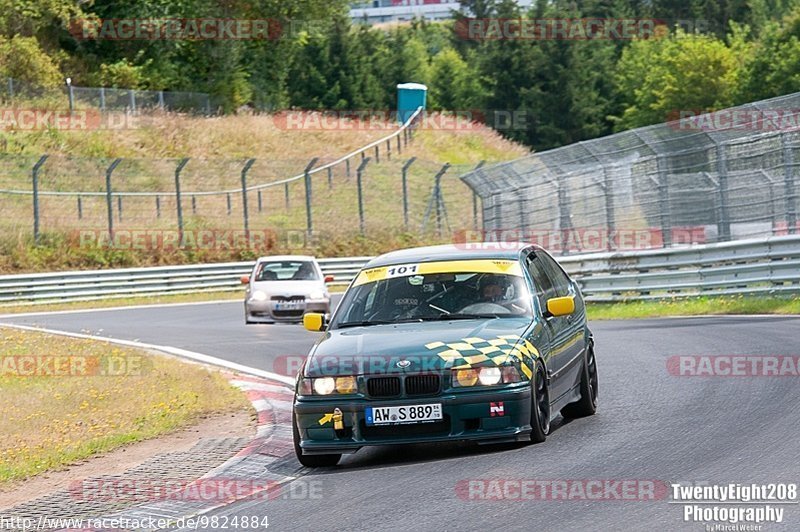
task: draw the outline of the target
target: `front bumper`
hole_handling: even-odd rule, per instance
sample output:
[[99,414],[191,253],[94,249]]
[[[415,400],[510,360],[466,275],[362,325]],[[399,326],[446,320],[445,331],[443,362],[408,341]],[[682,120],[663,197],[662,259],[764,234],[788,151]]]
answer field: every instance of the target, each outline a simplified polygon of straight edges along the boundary
[[257,301],[250,299],[245,301],[245,317],[247,322],[254,323],[291,322],[297,322],[302,321],[304,314],[310,312],[330,314],[330,299],[310,300],[306,300],[290,310],[280,309],[287,303],[268,300],[262,301]]
[[[304,454],[352,453],[365,446],[468,440],[480,442],[507,442],[524,440],[530,432],[531,392],[529,384],[522,383],[516,386],[493,390],[446,393],[432,397],[420,397],[385,400],[359,398],[355,399],[295,400],[294,406],[295,418],[300,436],[300,446]],[[365,407],[406,406],[441,402],[444,420],[438,422],[368,427],[365,422]],[[321,422],[326,415],[333,412],[336,407],[342,412],[343,429],[336,430],[332,421]],[[502,416],[498,410],[502,405]]]

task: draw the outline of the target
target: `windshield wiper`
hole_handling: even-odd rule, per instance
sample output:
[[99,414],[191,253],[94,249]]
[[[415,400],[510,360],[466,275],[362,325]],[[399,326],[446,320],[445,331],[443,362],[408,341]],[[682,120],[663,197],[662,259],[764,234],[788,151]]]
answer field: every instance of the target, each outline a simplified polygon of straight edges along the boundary
[[425,321],[442,321],[464,319],[480,319],[499,318],[501,315],[493,314],[477,314],[455,313],[451,314],[444,313],[434,316],[421,317],[418,319]]
[[345,323],[338,324],[336,328],[341,328],[358,327],[378,325],[395,323],[394,321],[382,320],[362,320],[364,321],[343,322]]

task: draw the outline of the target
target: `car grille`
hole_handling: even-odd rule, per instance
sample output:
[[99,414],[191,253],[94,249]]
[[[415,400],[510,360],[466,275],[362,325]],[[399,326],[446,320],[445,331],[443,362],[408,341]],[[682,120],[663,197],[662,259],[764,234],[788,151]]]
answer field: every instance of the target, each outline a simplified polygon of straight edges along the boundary
[[401,390],[399,377],[372,377],[367,380],[367,390],[369,395],[373,397],[394,397],[399,396]]
[[410,375],[405,378],[405,386],[406,394],[410,396],[415,395],[431,395],[439,392],[440,382],[440,378],[438,374],[427,374],[423,375]]
[[305,296],[301,295],[294,295],[292,296],[272,296],[271,299],[272,301],[283,302],[301,302],[305,301]]
[[301,317],[305,312],[301,309],[297,310],[273,310],[272,313],[275,317]]
[[405,389],[405,395],[410,396],[435,395],[440,391],[440,376],[437,374],[426,374],[422,375],[410,375],[402,377],[397,376],[385,377],[370,377],[367,381],[367,392],[372,397],[396,397],[401,395],[401,378],[404,379]]

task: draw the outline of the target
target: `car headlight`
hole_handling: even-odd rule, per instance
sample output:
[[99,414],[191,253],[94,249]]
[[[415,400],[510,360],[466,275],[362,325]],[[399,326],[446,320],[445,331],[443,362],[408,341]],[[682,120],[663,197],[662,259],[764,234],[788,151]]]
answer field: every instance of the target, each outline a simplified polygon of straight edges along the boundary
[[481,385],[494,385],[500,383],[502,375],[499,367],[484,367],[479,370],[478,379]]
[[325,291],[321,290],[317,290],[319,291],[314,291],[310,292],[309,297],[310,299],[315,300],[324,299],[327,295]]
[[265,292],[261,291],[256,291],[251,294],[251,299],[257,301],[264,301],[267,299],[267,295]]
[[313,379],[313,388],[316,393],[320,395],[328,395],[334,392],[336,388],[336,383],[334,379],[330,377],[321,378]]
[[519,382],[522,380],[520,376],[519,371],[515,366],[490,366],[481,368],[461,369],[453,370],[452,375],[452,385],[455,387],[468,387],[477,385],[490,386],[500,384],[505,384]]
[[358,392],[357,380],[355,376],[342,376],[338,377],[301,378],[298,385],[298,393],[301,395],[330,395],[335,393],[340,394],[353,394]]

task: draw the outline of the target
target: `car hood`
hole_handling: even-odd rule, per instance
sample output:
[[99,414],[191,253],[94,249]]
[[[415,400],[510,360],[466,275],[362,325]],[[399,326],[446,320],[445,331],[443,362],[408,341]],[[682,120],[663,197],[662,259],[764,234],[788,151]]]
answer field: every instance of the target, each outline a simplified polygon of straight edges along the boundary
[[303,375],[310,377],[345,375],[413,373],[423,371],[438,371],[456,366],[492,364],[489,360],[463,359],[477,353],[476,348],[494,345],[507,351],[516,345],[531,323],[530,318],[501,318],[378,325],[331,330],[316,344],[309,357]]
[[251,285],[251,291],[261,291],[265,293],[269,296],[276,295],[286,296],[299,295],[306,295],[313,291],[325,290],[325,286],[323,280],[310,281],[288,280],[274,280],[272,281],[254,281]]

